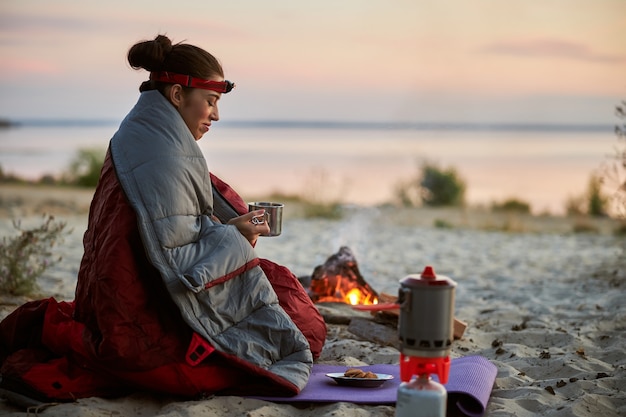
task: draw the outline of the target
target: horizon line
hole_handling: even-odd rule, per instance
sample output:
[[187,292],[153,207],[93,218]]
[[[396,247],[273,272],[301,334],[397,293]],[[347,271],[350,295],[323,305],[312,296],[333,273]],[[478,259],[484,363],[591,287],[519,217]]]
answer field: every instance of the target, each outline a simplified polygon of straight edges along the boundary
[[[511,130],[522,131],[587,132],[598,131],[613,131],[618,123],[594,123],[534,122],[468,122],[422,121],[416,122],[398,121],[394,122],[390,121],[375,122],[371,121],[303,120],[277,120],[231,120],[218,122],[220,127],[245,128],[269,128],[280,129],[287,128],[330,129],[366,129],[389,130],[460,130],[493,131]],[[0,128],[35,127],[79,127],[116,126],[120,124],[122,120],[112,119],[71,118],[29,119],[12,119],[0,118]]]

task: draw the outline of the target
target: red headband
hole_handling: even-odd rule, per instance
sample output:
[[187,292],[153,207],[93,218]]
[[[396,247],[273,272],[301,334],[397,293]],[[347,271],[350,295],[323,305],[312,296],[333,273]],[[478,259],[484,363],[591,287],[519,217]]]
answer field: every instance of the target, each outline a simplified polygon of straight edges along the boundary
[[215,91],[221,93],[228,93],[235,87],[234,83],[227,80],[223,81],[212,81],[200,78],[198,78],[186,75],[178,74],[165,71],[159,72],[150,72],[150,80],[155,81],[182,85],[187,87],[198,88]]

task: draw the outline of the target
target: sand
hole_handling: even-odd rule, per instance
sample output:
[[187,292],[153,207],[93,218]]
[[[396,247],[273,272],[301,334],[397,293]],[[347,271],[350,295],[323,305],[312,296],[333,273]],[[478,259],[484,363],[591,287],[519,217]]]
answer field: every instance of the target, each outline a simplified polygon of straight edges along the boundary
[[[457,281],[456,316],[469,324],[463,338],[453,343],[452,356],[482,355],[497,365],[498,373],[485,416],[626,416],[626,266],[623,260],[626,238],[611,234],[620,224],[608,219],[533,217],[505,214],[496,215],[474,210],[401,210],[389,208],[351,208],[341,220],[303,219],[287,206],[282,236],[274,238],[262,238],[257,245],[258,254],[288,266],[298,275],[306,275],[344,244],[356,254],[363,277],[378,291],[396,294],[399,280],[408,274],[420,272],[426,264]],[[349,403],[318,404],[293,406],[237,397],[217,397],[196,401],[184,401],[141,393],[113,400],[90,398],[67,404],[51,405],[38,411],[43,416],[371,416],[394,416],[393,406],[366,406]],[[12,234],[11,218],[21,218],[24,225],[38,223],[42,212],[53,213],[58,220],[66,221],[73,231],[55,251],[63,256],[63,261],[47,271],[40,281],[41,295],[72,300],[91,191],[62,189],[0,186],[0,236]],[[392,347],[361,339],[348,331],[346,325],[329,324],[327,342],[319,362],[349,366],[380,363],[397,363],[399,352]],[[1,296],[0,318],[27,299]],[[27,416],[26,412],[0,399],[0,415]],[[433,223],[444,220],[451,228],[435,228]],[[572,233],[582,225],[595,232]]]

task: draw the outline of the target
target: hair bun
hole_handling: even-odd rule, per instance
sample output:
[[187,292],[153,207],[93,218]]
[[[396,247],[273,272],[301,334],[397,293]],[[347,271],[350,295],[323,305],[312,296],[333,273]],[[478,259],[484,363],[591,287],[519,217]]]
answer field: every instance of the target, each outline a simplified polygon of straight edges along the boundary
[[167,55],[171,52],[173,48],[171,40],[166,35],[157,35],[156,39],[149,41],[141,41],[131,47],[128,53],[128,61],[132,68],[136,69],[143,68],[149,71],[158,71],[162,70],[163,64]]
[[157,36],[154,40],[154,42],[158,44],[162,50],[163,53],[163,57],[167,56],[172,50],[172,43],[170,39],[167,36],[163,35],[157,35]]

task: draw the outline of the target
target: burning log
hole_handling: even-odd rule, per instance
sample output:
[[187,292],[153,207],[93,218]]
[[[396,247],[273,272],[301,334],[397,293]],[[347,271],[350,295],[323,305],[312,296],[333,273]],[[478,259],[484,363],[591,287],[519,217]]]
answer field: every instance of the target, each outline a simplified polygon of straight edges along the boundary
[[378,304],[378,294],[364,279],[359,270],[357,262],[352,252],[349,248],[344,246],[340,248],[338,252],[330,256],[325,263],[314,268],[308,292],[313,302],[317,303],[326,302],[341,302],[353,305],[362,304]]
[[[315,267],[312,276],[299,278],[314,303],[333,302],[345,303],[354,306],[353,309],[365,311],[369,311],[382,321],[392,323],[396,327],[399,319],[400,306],[397,301],[399,297],[383,293],[379,294],[366,282],[359,270],[357,262],[351,250],[345,246],[340,248],[338,252],[330,256],[323,265]],[[454,339],[461,339],[468,324],[454,317]]]

